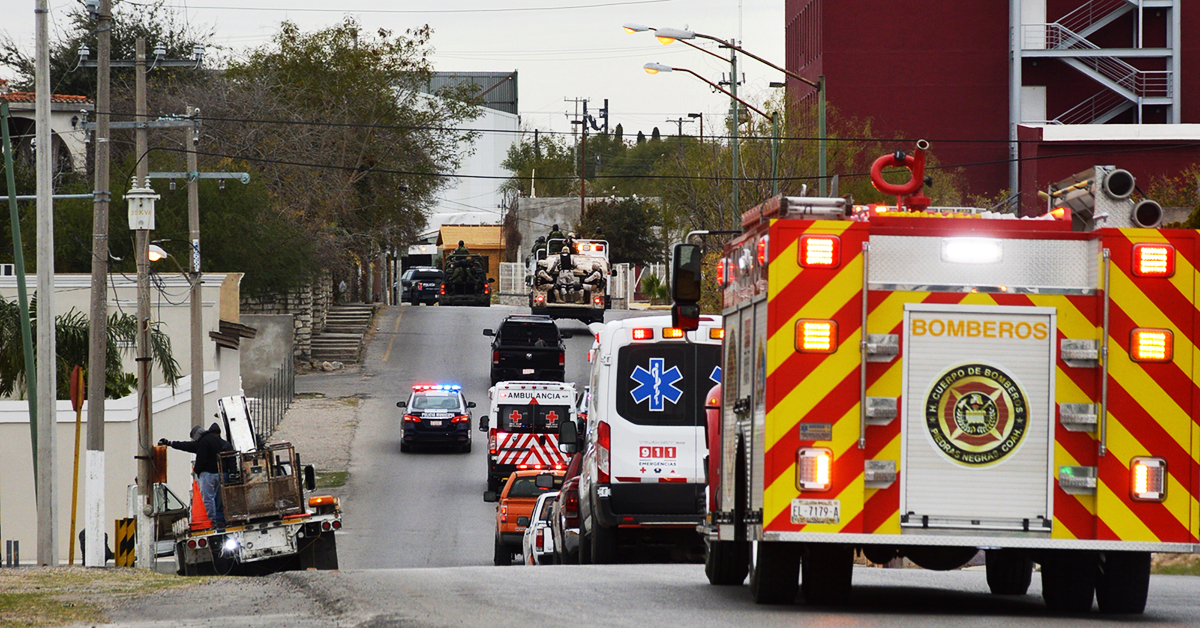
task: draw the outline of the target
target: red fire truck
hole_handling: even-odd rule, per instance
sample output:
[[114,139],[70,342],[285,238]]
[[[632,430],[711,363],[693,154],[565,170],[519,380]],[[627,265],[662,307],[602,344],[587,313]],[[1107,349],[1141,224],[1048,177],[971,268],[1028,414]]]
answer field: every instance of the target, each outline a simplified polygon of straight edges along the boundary
[[[894,206],[854,206],[848,198],[776,197],[742,214],[743,233],[726,245],[718,270],[724,302],[723,390],[714,464],[711,509],[701,529],[708,541],[706,570],[712,584],[741,584],[747,573],[757,603],[791,603],[800,587],[808,604],[843,602],[850,594],[855,554],[880,564],[902,557],[927,569],[954,569],[985,552],[988,583],[995,594],[1024,594],[1039,563],[1044,600],[1052,611],[1088,612],[1097,601],[1101,613],[1141,613],[1147,600],[1151,552],[1196,553],[1198,546],[1197,498],[1200,480],[1199,388],[1193,341],[1200,333],[1197,301],[1199,240],[1195,230],[1159,228],[1163,209],[1151,199],[1135,200],[1135,178],[1127,171],[1102,165],[1048,187],[1041,215],[1021,217],[974,208],[932,207],[922,192],[925,142],[911,155],[900,152],[877,159],[871,178],[879,190],[898,197]],[[697,245],[677,244],[673,261],[677,321],[694,320],[699,272]],[[910,182],[894,186],[881,177],[884,167],[909,168]]]

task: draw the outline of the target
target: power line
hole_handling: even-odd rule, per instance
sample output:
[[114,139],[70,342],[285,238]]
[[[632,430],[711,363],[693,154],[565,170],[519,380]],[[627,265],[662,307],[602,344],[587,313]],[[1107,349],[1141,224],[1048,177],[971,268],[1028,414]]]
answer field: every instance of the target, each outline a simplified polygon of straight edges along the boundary
[[[666,3],[676,0],[626,0],[622,1],[560,6],[536,7],[504,7],[461,9],[362,9],[340,8],[305,8],[290,6],[259,7],[222,5],[190,5],[190,9],[258,11],[306,12],[327,13],[422,14],[494,13],[556,11]],[[127,2],[131,5],[145,7],[154,6],[150,3]]]

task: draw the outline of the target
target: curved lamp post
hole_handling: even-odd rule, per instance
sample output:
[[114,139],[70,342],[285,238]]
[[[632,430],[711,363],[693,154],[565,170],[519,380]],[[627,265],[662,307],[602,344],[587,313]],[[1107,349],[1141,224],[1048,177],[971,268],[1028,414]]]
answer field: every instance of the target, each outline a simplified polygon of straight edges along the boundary
[[[656,28],[634,23],[627,23],[623,27],[627,33],[634,33],[652,31],[660,42],[665,45],[678,41],[703,52],[724,60],[721,56],[693,44],[689,40],[700,38],[716,42],[722,47],[730,49],[731,79],[730,84],[733,98],[736,98],[737,82],[737,68],[735,52],[739,52],[815,89],[818,93],[819,181],[819,191],[822,196],[826,194],[827,185],[826,99],[824,75],[815,82],[779,66],[740,47],[732,39],[727,40],[686,29]],[[737,128],[736,119],[733,128],[731,147],[736,165],[737,159]],[[737,174],[735,171],[735,208],[737,203],[736,180]]]
[[[644,64],[643,68],[648,74],[655,75],[661,73],[678,71],[692,75],[717,90],[729,96],[734,101],[757,113],[766,119],[771,121],[773,134],[772,139],[771,164],[772,196],[779,194],[778,161],[779,127],[777,114],[768,114],[742,99],[732,92],[711,81],[690,69],[670,66],[653,62]],[[735,189],[735,203],[738,176],[738,172],[735,170],[734,185]],[[736,169],[738,165],[735,151],[735,169]],[[738,123],[735,117],[734,128]],[[734,208],[736,216],[737,204]]]

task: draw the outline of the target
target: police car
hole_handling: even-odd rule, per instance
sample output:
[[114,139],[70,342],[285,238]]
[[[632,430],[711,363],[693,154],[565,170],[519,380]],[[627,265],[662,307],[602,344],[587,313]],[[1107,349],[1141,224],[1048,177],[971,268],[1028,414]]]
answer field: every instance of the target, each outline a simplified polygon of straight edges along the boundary
[[405,410],[403,417],[400,446],[401,452],[410,452],[415,445],[431,444],[456,448],[465,453],[471,452],[471,409],[477,404],[465,400],[459,385],[447,384],[418,384],[413,386],[408,400],[397,402],[397,407]]

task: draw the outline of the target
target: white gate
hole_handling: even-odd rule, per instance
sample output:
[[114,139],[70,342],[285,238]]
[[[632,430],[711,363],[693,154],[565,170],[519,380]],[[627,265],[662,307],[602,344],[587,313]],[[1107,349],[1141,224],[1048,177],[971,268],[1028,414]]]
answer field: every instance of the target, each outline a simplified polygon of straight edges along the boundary
[[526,266],[520,263],[501,262],[500,266],[499,289],[499,294],[504,295],[525,295],[529,291],[525,281],[526,273]]
[[629,304],[632,300],[633,293],[632,268],[630,264],[626,263],[622,263],[613,265],[614,274],[611,281],[609,293],[612,303],[611,305],[612,309],[628,309]]

